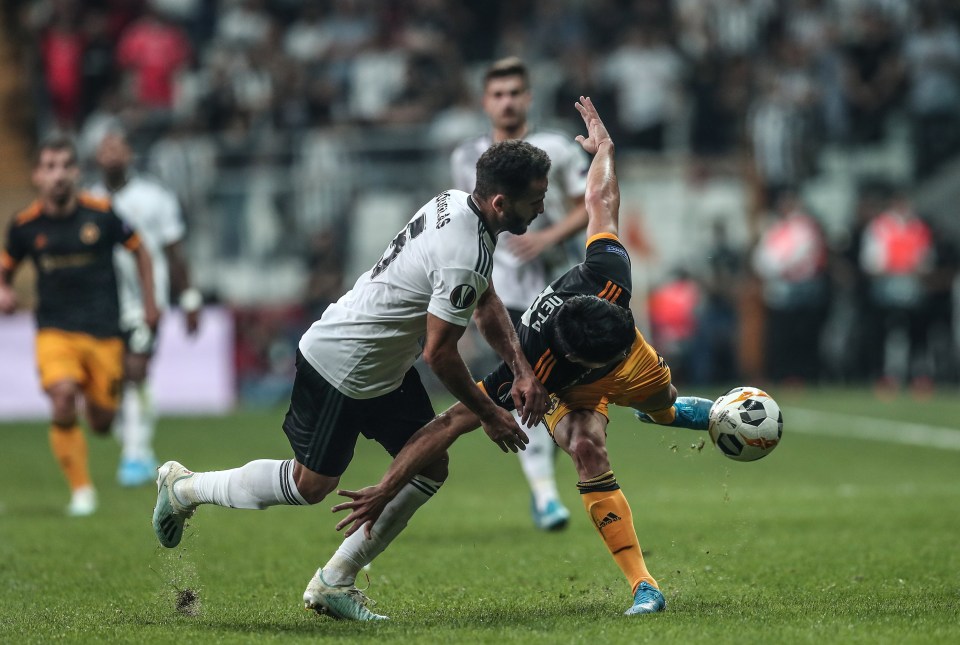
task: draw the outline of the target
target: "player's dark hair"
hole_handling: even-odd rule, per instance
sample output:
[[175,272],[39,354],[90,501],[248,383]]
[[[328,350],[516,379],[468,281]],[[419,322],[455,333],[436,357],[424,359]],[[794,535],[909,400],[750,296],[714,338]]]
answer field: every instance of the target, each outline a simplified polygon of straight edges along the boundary
[[529,75],[527,67],[521,59],[515,56],[510,56],[496,61],[488,68],[484,75],[483,82],[484,88],[488,84],[490,80],[514,76],[520,76],[523,82],[524,88],[529,88]]
[[635,325],[633,316],[630,310],[598,297],[590,295],[578,295],[564,302],[557,312],[553,328],[553,348],[563,356],[571,355],[582,360],[593,362],[604,362],[611,361],[631,347],[635,339]]
[[57,132],[48,135],[42,139],[37,148],[34,158],[34,166],[39,165],[42,153],[47,150],[59,151],[66,150],[71,153],[71,161],[75,163],[78,161],[78,152],[74,140],[68,135]]
[[509,140],[494,144],[481,155],[476,166],[476,185],[473,193],[480,198],[487,198],[498,193],[506,195],[511,198],[517,198],[529,189],[533,181],[546,178],[551,165],[548,155],[542,150],[522,140]]

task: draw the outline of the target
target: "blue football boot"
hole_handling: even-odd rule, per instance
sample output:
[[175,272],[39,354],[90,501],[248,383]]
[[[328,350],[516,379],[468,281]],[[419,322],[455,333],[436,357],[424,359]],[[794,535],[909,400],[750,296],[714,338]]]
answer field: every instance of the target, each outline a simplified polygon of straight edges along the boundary
[[634,596],[634,601],[632,606],[624,612],[624,615],[634,615],[656,613],[665,610],[665,599],[661,592],[656,588],[646,582],[641,582]]
[[551,499],[545,506],[543,510],[539,510],[535,501],[531,500],[531,512],[534,523],[538,529],[546,531],[559,531],[565,529],[570,519],[570,512],[558,499]]
[[[707,430],[709,413],[714,401],[698,397],[678,397],[673,405],[675,412],[675,420],[671,423],[666,425],[696,430]],[[640,422],[656,424],[648,414],[639,410],[635,410],[635,415]]]
[[136,487],[151,483],[156,479],[158,465],[155,460],[150,458],[143,459],[123,459],[118,469],[117,476],[118,483],[124,487]]

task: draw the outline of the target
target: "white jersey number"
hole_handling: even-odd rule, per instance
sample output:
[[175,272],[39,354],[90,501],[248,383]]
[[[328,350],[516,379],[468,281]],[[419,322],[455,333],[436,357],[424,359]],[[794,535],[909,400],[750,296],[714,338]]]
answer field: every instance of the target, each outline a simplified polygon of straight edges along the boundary
[[390,244],[383,256],[372,271],[371,278],[375,278],[385,270],[396,258],[403,249],[408,240],[414,239],[424,232],[425,228],[425,214],[421,213],[416,219],[407,224],[405,228],[400,231]]

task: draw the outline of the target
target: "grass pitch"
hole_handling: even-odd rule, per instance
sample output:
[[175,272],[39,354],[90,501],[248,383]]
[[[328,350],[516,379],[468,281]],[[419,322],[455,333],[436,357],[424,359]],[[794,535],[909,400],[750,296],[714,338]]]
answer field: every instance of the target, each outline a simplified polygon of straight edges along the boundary
[[[113,441],[91,438],[91,460],[102,506],[97,515],[79,520],[63,517],[67,491],[48,452],[45,424],[0,424],[0,642],[244,643],[249,642],[557,643],[960,643],[960,449],[867,439],[872,418],[888,429],[897,423],[952,428],[960,438],[960,400],[953,391],[919,404],[905,398],[883,404],[867,392],[827,390],[802,393],[774,392],[785,414],[784,441],[768,459],[746,464],[726,460],[701,434],[637,424],[627,410],[615,409],[608,443],[614,470],[632,506],[646,561],[667,596],[667,612],[653,616],[623,617],[631,601],[628,586],[581,509],[572,466],[563,454],[557,460],[562,496],[574,514],[569,530],[555,535],[534,531],[528,516],[528,495],[515,457],[503,454],[478,431],[453,447],[450,479],[392,547],[374,563],[367,592],[392,621],[366,624],[337,622],[302,610],[300,596],[314,569],[324,563],[339,543],[329,499],[312,509],[280,507],[261,512],[202,507],[176,550],[159,548],[149,525],[155,494],[150,488],[123,490],[113,482],[118,450]],[[198,470],[233,467],[255,458],[288,458],[279,412],[243,412],[223,419],[163,419],[158,436],[158,453]],[[376,481],[389,462],[377,445],[363,440],[341,485],[353,489]],[[845,423],[855,418],[859,438],[843,437]],[[791,422],[791,409],[803,409],[802,421]]]

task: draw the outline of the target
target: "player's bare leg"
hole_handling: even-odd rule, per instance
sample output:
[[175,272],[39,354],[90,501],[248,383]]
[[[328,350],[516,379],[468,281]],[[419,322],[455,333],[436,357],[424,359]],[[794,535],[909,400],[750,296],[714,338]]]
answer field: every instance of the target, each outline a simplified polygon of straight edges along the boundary
[[712,400],[696,397],[678,397],[676,388],[671,384],[643,401],[633,403],[632,406],[635,410],[635,415],[640,422],[699,430],[707,430],[709,411],[713,404]]
[[554,431],[557,445],[571,456],[579,476],[578,486],[585,509],[615,561],[630,583],[633,596],[633,605],[626,611],[628,615],[663,611],[665,603],[656,581],[647,570],[634,526],[631,509],[612,471],[606,449],[606,428],[608,421],[603,415],[592,410],[574,410],[560,419]]
[[[556,446],[545,425],[539,424],[534,427],[525,429],[529,440],[526,450],[517,453],[532,495],[531,512],[535,526],[541,530],[554,531],[565,529],[569,521],[570,513],[560,500],[555,477],[555,456]],[[515,414],[518,425],[522,425],[520,418]]]
[[108,408],[101,406],[87,398],[85,402],[87,420],[92,431],[99,436],[107,436],[116,417],[116,410],[112,408]]
[[[225,507],[260,510],[276,505],[305,505],[318,503],[338,486],[339,476],[327,476],[310,470],[292,459],[287,461],[257,460],[232,470],[193,473],[177,462],[168,462],[159,468],[157,501],[153,517],[153,527],[160,543],[169,548],[177,546],[181,540],[185,523],[201,504],[213,504]],[[352,584],[331,584],[318,572],[304,594],[305,607],[340,618],[359,620],[373,620],[381,618],[366,609],[367,598]]]
[[119,431],[122,449],[120,465],[117,474],[118,482],[123,486],[137,486],[150,482],[154,479],[157,467],[152,445],[155,425],[155,411],[147,377],[151,355],[146,353],[134,353],[128,351],[124,357],[124,375]]
[[[339,478],[312,474],[316,477],[301,476],[299,484],[295,473],[297,461],[291,460],[255,460],[235,469],[206,472],[192,472],[176,461],[168,461],[159,468],[157,481],[158,497],[153,516],[153,527],[160,543],[169,548],[177,546],[181,539],[185,521],[193,515],[197,507],[203,504],[211,504],[231,508],[259,510],[278,505],[307,505],[318,502],[337,485]],[[299,491],[302,484],[309,498]]]
[[371,563],[400,534],[416,511],[436,494],[448,474],[449,456],[445,455],[426,467],[399,491],[394,499],[389,502],[371,529],[369,540],[364,531],[358,531],[345,539],[330,560],[314,574],[304,594],[304,606],[337,618],[357,620],[380,620],[388,617],[371,612],[366,606],[370,600],[355,588],[355,580],[361,569]]
[[69,379],[52,384],[45,390],[51,402],[52,414],[49,436],[51,450],[71,488],[71,500],[66,513],[71,516],[83,516],[92,514],[97,508],[96,495],[89,472],[88,451],[86,439],[78,423],[77,400],[80,394],[80,385],[76,382]]

